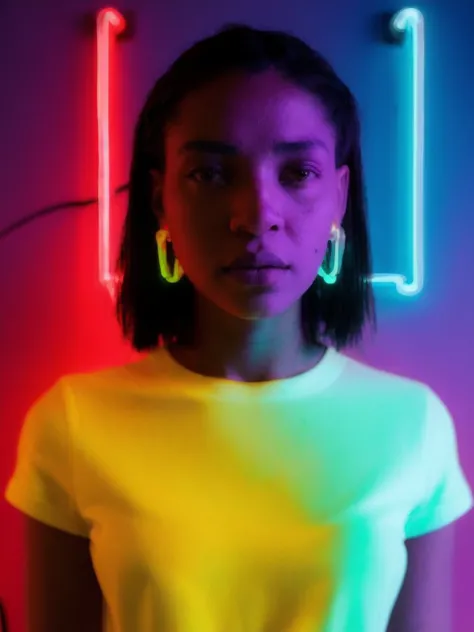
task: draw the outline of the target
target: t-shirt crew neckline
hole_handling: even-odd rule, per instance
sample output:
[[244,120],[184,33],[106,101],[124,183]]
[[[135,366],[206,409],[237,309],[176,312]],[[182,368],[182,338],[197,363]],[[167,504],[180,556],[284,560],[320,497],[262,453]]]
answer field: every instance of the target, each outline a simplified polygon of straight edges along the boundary
[[342,372],[347,361],[346,357],[331,347],[327,347],[323,356],[315,366],[304,372],[291,377],[259,382],[246,382],[208,376],[194,372],[178,362],[165,346],[154,351],[150,355],[151,360],[164,376],[173,382],[180,382],[187,386],[194,386],[210,392],[215,395],[236,395],[269,396],[302,395],[324,390],[334,383]]

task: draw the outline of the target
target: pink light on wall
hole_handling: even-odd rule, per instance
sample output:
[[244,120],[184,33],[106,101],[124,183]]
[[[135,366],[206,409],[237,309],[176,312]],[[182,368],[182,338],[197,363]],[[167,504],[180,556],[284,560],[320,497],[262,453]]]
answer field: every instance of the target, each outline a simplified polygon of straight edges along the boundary
[[115,285],[115,279],[110,267],[110,223],[111,201],[111,167],[110,144],[110,93],[112,45],[115,39],[126,27],[126,20],[119,11],[113,8],[103,8],[97,14],[96,24],[97,40],[97,110],[98,132],[98,244],[99,280],[113,296]]

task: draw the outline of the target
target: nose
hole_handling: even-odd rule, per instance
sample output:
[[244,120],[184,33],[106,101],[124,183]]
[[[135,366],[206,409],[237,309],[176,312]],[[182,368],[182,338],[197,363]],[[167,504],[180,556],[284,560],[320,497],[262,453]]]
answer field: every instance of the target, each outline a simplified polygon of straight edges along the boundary
[[282,225],[282,220],[281,213],[277,211],[278,204],[275,193],[271,191],[269,186],[261,183],[254,183],[236,196],[232,209],[230,221],[230,228],[232,232],[244,232],[256,236],[260,236],[269,231],[277,231],[281,229]]

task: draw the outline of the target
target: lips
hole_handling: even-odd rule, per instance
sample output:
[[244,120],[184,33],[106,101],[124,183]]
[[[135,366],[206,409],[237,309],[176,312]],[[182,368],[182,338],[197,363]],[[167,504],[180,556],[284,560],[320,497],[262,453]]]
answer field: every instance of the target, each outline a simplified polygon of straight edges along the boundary
[[250,270],[261,270],[282,269],[286,269],[285,267],[281,266],[233,266],[226,269],[229,271],[234,271],[243,270],[241,271]]
[[254,270],[277,269],[288,269],[289,267],[283,260],[273,253],[262,251],[258,253],[247,253],[237,258],[223,269],[227,271],[236,270]]
[[241,286],[248,287],[274,289],[280,287],[281,283],[285,282],[289,269],[288,265],[284,267],[268,266],[255,267],[231,267],[225,270],[225,275]]

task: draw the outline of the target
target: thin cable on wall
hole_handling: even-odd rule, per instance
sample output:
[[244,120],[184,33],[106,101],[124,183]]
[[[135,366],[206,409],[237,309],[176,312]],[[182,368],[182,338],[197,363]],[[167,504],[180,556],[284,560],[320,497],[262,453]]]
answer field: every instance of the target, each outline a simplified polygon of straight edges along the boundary
[[[83,207],[93,205],[98,203],[98,198],[91,198],[89,199],[63,202],[52,205],[36,211],[0,230],[0,239],[7,237],[19,229],[36,220],[58,211],[70,208]],[[129,184],[123,184],[114,191],[118,194],[128,190]]]

